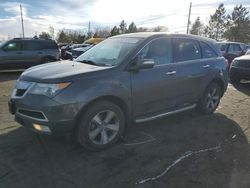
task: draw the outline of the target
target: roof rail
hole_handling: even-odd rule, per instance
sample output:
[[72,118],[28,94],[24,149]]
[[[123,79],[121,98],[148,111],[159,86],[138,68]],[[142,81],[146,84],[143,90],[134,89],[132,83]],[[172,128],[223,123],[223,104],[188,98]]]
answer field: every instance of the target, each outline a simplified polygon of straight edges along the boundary
[[35,40],[33,39],[38,40],[53,40],[51,39],[47,39],[39,38],[35,36],[36,37],[32,37],[20,38],[22,37],[18,38],[13,38],[13,40]]
[[14,38],[12,39],[16,40],[29,39],[35,39],[33,38],[24,38],[18,37],[20,38]]

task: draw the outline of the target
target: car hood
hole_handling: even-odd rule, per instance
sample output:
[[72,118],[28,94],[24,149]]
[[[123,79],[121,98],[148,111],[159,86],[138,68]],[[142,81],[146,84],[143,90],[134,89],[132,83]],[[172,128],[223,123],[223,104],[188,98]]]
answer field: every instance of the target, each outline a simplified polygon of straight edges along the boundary
[[45,64],[29,68],[25,72],[24,71],[20,77],[21,80],[29,81],[34,82],[56,82],[69,81],[80,75],[84,76],[85,75],[99,71],[100,71],[112,68],[110,67],[105,67],[90,65],[82,63],[72,61],[64,60],[66,61],[61,61],[50,63]]
[[238,57],[233,60],[250,60],[250,55],[245,55]]

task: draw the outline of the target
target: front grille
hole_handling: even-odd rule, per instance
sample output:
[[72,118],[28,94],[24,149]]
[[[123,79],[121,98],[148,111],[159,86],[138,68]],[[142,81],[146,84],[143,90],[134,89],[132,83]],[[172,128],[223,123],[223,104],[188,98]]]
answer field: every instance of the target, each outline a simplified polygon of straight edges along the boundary
[[33,118],[42,120],[46,120],[46,118],[42,112],[28,110],[20,109],[18,111],[19,114],[27,116]]
[[239,67],[248,68],[250,68],[250,60],[243,60],[239,61]]
[[27,90],[25,89],[17,89],[16,94],[16,96],[21,97],[22,97]]

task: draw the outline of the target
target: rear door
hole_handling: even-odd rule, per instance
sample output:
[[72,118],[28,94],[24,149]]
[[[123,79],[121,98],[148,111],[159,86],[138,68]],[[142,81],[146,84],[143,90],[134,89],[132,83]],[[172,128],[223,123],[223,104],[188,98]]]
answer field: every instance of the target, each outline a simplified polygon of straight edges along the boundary
[[177,83],[176,65],[172,63],[172,54],[171,39],[167,38],[161,38],[159,39],[154,39],[142,49],[136,57],[137,61],[143,59],[151,59],[155,61],[155,66],[151,69],[144,69],[137,72],[131,72],[131,79],[133,107],[134,115],[137,116],[148,114],[156,113],[161,111],[165,111],[175,107],[176,103]]
[[174,65],[175,63],[177,68],[178,74],[178,81],[177,83],[178,87],[178,91],[176,96],[177,100],[177,105],[180,106],[184,106],[189,105],[193,103],[197,100],[204,82],[205,77],[204,72],[204,66],[201,57],[202,59],[201,50],[199,44],[199,42],[193,39],[185,38],[173,38]]
[[36,65],[41,63],[41,55],[43,54],[41,45],[39,41],[40,40],[26,40],[24,44],[24,52],[26,60],[26,66],[29,67]]

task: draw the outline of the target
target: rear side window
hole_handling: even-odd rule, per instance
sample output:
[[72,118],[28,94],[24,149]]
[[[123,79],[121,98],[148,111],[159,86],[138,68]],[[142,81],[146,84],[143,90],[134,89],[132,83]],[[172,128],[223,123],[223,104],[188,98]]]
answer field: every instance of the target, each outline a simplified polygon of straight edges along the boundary
[[37,41],[26,41],[25,44],[25,50],[40,50],[41,48],[41,46],[39,42]]
[[194,40],[190,39],[184,39],[181,38],[177,39],[173,39],[174,58],[174,60],[175,62],[184,61],[199,59],[201,58],[201,51],[198,42]]
[[201,47],[202,51],[203,58],[209,58],[218,57],[218,56],[212,48],[207,44],[203,42],[200,42]]
[[241,49],[239,44],[230,44],[228,50],[228,52],[234,53],[232,52],[239,52],[243,50]]
[[58,47],[56,43],[52,41],[40,41],[43,49],[57,49]]

